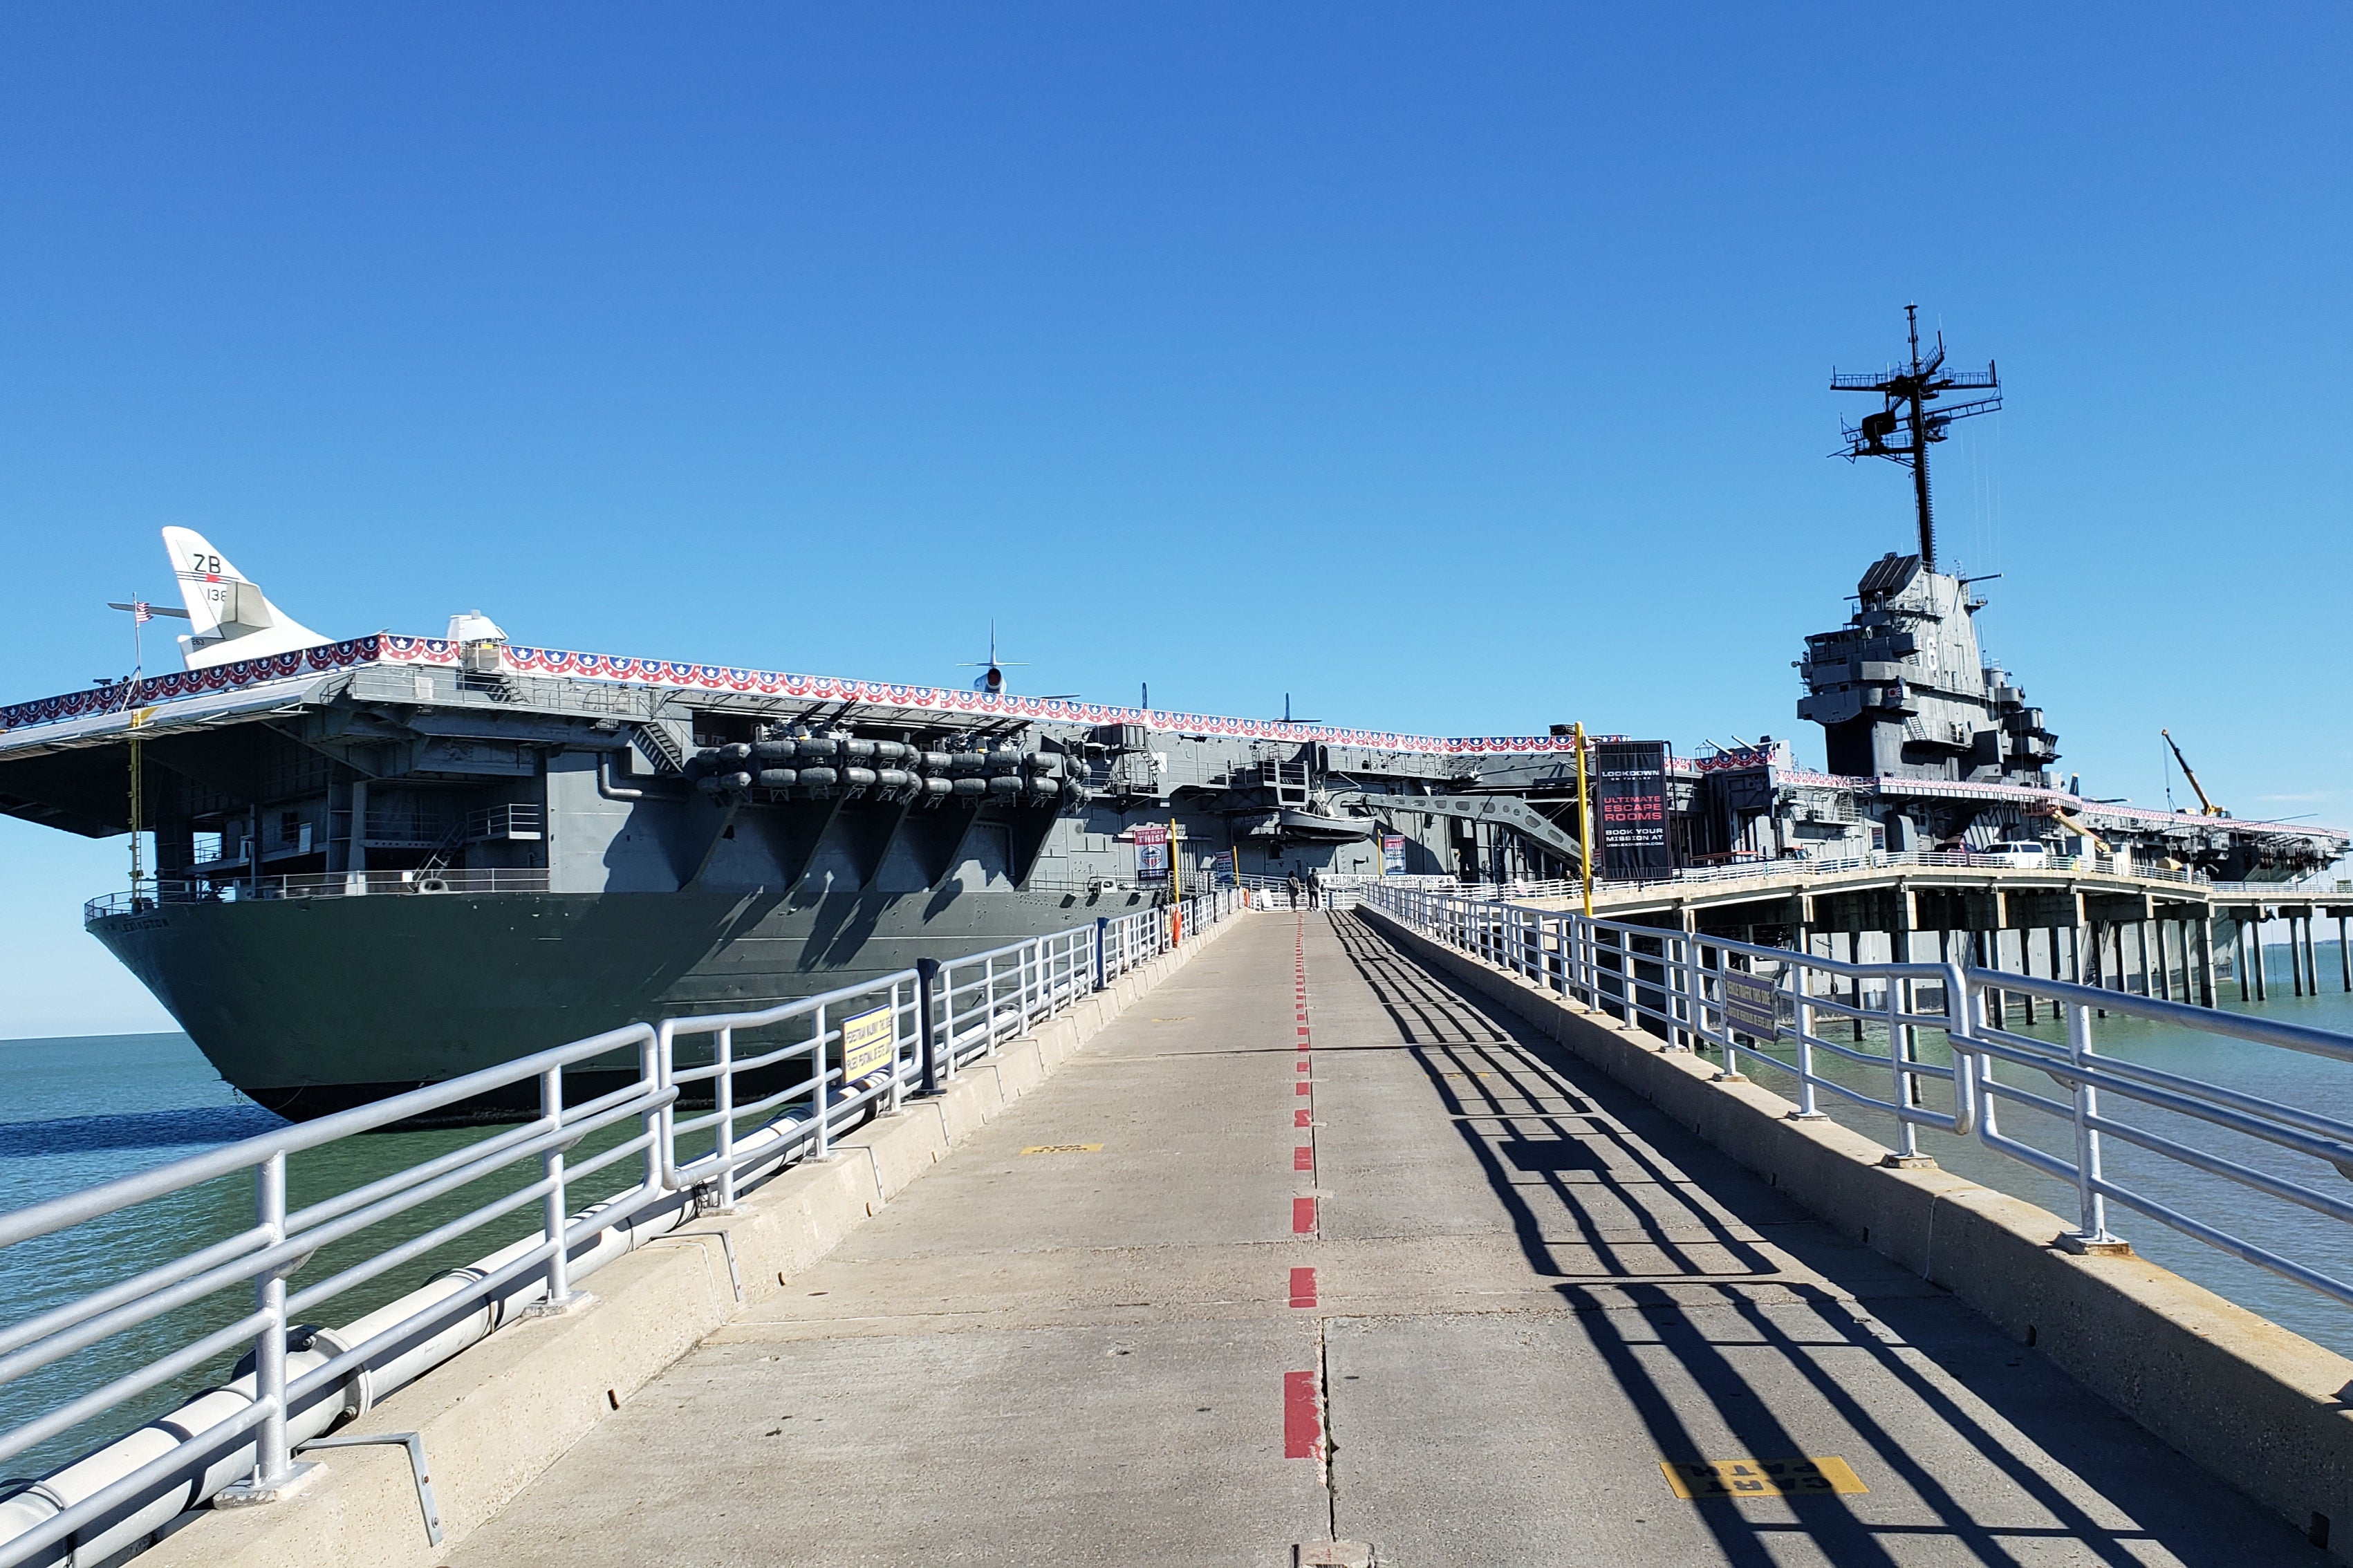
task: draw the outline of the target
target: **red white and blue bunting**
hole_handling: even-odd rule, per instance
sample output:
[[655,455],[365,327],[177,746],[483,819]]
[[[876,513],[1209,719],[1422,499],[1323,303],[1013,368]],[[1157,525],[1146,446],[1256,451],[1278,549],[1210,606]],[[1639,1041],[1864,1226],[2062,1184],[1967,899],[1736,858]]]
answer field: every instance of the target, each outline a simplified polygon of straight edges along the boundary
[[[765,696],[1046,722],[1140,725],[1177,733],[1293,741],[1412,752],[1461,755],[1574,752],[1569,737],[1440,737],[1166,710],[589,653],[511,646],[502,648],[503,667],[518,674],[600,679],[668,689]],[[141,680],[134,697],[140,706],[154,705],[313,674],[325,674],[369,665],[456,664],[461,651],[455,642],[386,633],[281,655]],[[0,732],[121,710],[134,700],[128,684],[117,684],[0,708]]]

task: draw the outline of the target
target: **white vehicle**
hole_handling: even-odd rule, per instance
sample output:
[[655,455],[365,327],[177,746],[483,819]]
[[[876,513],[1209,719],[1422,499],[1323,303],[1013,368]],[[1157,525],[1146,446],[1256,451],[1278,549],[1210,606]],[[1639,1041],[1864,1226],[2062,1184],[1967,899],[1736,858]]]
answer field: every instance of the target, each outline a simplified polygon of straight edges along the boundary
[[1982,855],[2000,863],[2014,867],[2042,868],[2050,863],[2050,855],[2047,847],[2038,839],[2014,841],[1998,841],[1989,846]]

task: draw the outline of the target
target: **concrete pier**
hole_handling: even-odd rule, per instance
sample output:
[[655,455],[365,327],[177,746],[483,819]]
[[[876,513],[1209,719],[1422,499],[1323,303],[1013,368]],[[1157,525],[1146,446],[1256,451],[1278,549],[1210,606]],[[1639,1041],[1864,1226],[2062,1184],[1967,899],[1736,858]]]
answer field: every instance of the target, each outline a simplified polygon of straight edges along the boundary
[[490,1521],[418,1562],[452,1564],[1308,1563],[2300,1563],[2327,1561],[2299,1531],[2198,1467],[1954,1297],[1830,1226],[1595,1067],[1347,915],[1250,916],[841,1240],[638,1388]]

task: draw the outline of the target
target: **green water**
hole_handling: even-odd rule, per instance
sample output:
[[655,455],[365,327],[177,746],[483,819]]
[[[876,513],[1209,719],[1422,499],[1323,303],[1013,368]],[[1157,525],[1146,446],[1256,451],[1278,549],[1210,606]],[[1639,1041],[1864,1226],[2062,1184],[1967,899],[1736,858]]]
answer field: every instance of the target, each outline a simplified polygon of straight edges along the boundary
[[[0,1040],[0,1210],[9,1210],[287,1125],[225,1084],[184,1034]],[[251,1225],[255,1210],[253,1177],[243,1172],[0,1251],[0,1323],[14,1323]],[[253,1289],[237,1285],[0,1386],[1,1432],[252,1311]],[[495,1127],[368,1133],[289,1157],[289,1208],[299,1208],[502,1131]],[[470,1262],[539,1228],[535,1200],[301,1315],[326,1326],[351,1321],[451,1268]],[[324,1249],[290,1279],[290,1290],[326,1278],[363,1258],[462,1215],[537,1178],[537,1159],[480,1180]],[[173,1407],[234,1372],[234,1351],[0,1466],[0,1477],[35,1477]],[[635,1154],[571,1188],[573,1210],[632,1186],[642,1166]],[[628,1122],[593,1135],[570,1153],[575,1164],[638,1131]]]

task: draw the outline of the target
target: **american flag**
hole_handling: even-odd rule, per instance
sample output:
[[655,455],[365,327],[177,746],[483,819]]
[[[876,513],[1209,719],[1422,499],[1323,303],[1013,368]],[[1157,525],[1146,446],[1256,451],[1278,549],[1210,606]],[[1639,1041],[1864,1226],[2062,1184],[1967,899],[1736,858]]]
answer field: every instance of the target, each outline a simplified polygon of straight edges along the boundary
[[154,613],[148,602],[134,600],[130,607],[134,618],[134,625],[143,624],[154,617]]

